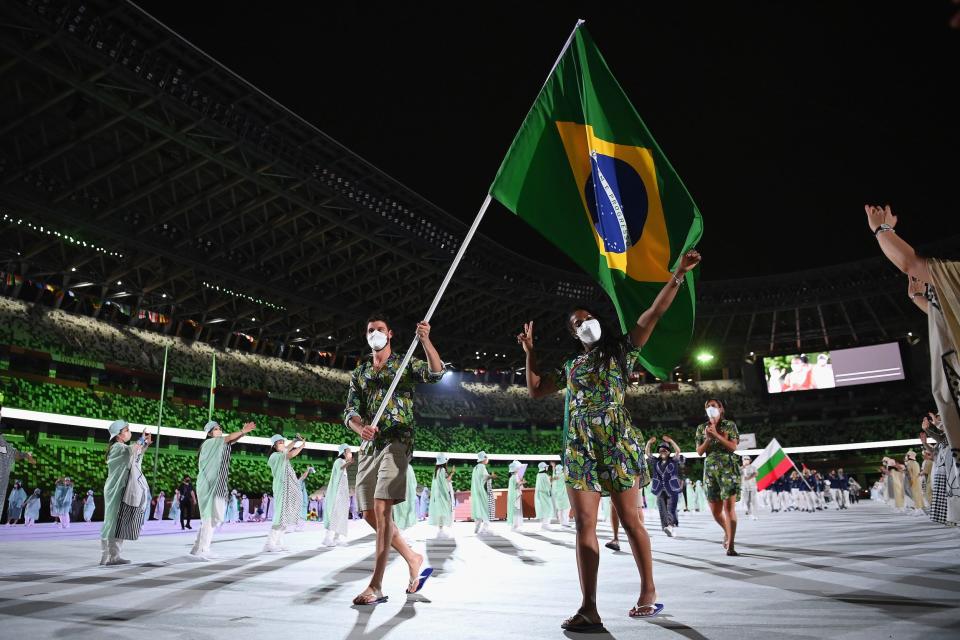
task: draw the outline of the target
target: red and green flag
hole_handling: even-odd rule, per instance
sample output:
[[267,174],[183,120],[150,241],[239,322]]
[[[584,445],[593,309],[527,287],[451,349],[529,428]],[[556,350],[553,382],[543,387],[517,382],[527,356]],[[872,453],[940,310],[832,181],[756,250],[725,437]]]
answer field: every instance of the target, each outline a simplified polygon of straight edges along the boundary
[[[491,187],[490,194],[546,237],[600,284],[613,301],[624,334],[634,326],[641,313],[649,307],[685,252],[694,247],[702,235],[702,218],[695,202],[616,80],[587,31],[578,26],[511,145]],[[684,354],[692,336],[695,308],[694,274],[688,274],[684,287],[644,348],[642,362],[648,371],[665,380]]]
[[751,464],[757,469],[757,491],[765,490],[773,483],[788,472],[794,465],[776,439],[773,439]]

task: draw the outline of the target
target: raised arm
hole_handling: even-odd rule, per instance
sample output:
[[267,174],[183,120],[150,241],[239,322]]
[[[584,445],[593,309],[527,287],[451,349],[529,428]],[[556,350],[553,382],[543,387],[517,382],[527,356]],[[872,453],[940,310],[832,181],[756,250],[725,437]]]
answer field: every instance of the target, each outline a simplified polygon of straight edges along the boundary
[[686,273],[699,264],[701,258],[699,253],[695,250],[691,250],[684,255],[678,268],[671,278],[664,286],[658,294],[650,308],[643,312],[629,334],[631,342],[635,347],[642,348],[646,343],[658,322],[673,302],[682,284]]
[[900,270],[910,276],[916,278],[925,283],[932,284],[932,280],[926,260],[917,255],[913,247],[899,236],[894,229],[897,223],[897,216],[892,213],[889,204],[882,208],[877,206],[864,205],[870,229],[874,234],[884,255]]
[[908,297],[918,308],[926,314],[928,311],[928,307],[929,303],[926,296],[924,283],[917,278],[908,275]]
[[663,436],[664,441],[665,441],[671,445],[673,449],[675,454],[679,455],[681,454],[681,450],[677,443],[668,435]]
[[548,377],[542,376],[539,368],[533,345],[533,321],[524,324],[524,331],[517,336],[517,340],[525,352],[525,370],[527,386],[531,397],[540,398],[554,393],[557,389],[555,381]]
[[[293,458],[299,455],[305,448],[306,441],[302,440],[296,439],[291,442],[291,443],[286,452],[286,456],[288,460]],[[300,446],[296,446],[298,442]]]
[[443,372],[444,366],[441,358],[433,344],[430,338],[430,324],[422,320],[417,326],[417,335],[424,349],[429,365],[430,372],[436,374]]
[[228,434],[224,437],[227,444],[237,441],[247,434],[253,431],[256,427],[255,422],[247,422],[242,427],[240,431]]
[[645,457],[650,457],[651,453],[651,445],[655,442],[656,438],[652,437],[648,439],[645,445],[644,451]]

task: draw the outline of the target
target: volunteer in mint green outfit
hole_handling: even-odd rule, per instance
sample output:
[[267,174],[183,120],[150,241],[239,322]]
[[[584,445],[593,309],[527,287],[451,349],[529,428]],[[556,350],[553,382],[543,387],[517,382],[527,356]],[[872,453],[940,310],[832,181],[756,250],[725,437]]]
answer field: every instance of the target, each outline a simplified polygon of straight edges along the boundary
[[118,419],[108,427],[110,437],[106,457],[108,470],[104,490],[104,518],[101,530],[101,565],[114,565],[129,564],[130,561],[120,556],[124,540],[138,540],[149,504],[147,483],[141,469],[143,454],[153,440],[147,433],[134,444],[127,444],[131,438],[128,422]]
[[566,527],[570,527],[569,517],[570,507],[570,503],[565,484],[566,478],[563,465],[551,462],[553,468],[552,493],[553,505],[561,526]]
[[548,471],[548,466],[546,462],[540,462],[538,466],[538,471],[535,489],[535,503],[536,517],[541,523],[541,528],[545,530],[551,530],[550,522],[554,514],[553,510],[552,487],[551,475]]
[[337,546],[345,544],[348,528],[350,503],[347,468],[353,459],[352,451],[348,445],[344,443],[338,446],[338,456],[333,465],[325,496],[325,503],[323,513],[323,522],[327,531],[323,544],[328,547]]
[[298,478],[290,461],[304,450],[305,442],[298,438],[287,442],[282,435],[276,434],[271,437],[272,452],[268,460],[273,477],[273,497],[276,502],[274,510],[271,530],[264,548],[264,552],[276,552],[289,550],[282,542],[284,533],[298,524],[300,518],[302,497]]
[[194,559],[206,561],[215,557],[210,551],[214,529],[224,522],[227,507],[229,466],[232,444],[255,429],[255,422],[246,422],[240,431],[226,435],[217,421],[210,421],[203,427],[207,438],[201,445],[198,457],[198,470],[196,489],[200,511],[201,526],[190,554]]
[[489,459],[486,453],[482,451],[477,454],[478,464],[473,468],[471,483],[471,514],[475,524],[475,534],[480,535],[489,533],[490,510],[489,505],[490,493],[488,485],[492,475],[487,468]]
[[435,474],[433,478],[430,497],[429,518],[429,524],[440,527],[437,535],[437,539],[450,539],[452,535],[449,530],[453,523],[453,506],[450,480],[447,473],[447,467],[448,457],[443,453],[439,453],[436,458]]
[[401,530],[406,530],[414,526],[417,522],[416,503],[416,492],[417,482],[414,468],[408,464],[408,468],[406,476],[406,487],[407,491],[405,501],[393,506],[393,520],[397,528]]
[[512,531],[516,531],[520,530],[523,520],[522,499],[522,492],[524,485],[524,475],[527,465],[515,460],[509,464],[510,477],[508,485],[507,510],[507,521],[510,525]]

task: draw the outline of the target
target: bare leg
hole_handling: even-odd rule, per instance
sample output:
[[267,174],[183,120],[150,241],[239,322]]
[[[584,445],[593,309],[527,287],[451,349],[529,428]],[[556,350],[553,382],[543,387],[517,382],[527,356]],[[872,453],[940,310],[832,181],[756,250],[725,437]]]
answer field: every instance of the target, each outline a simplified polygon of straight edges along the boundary
[[638,490],[636,486],[628,490],[620,493],[611,493],[611,499],[617,511],[621,513],[621,519],[625,533],[630,542],[632,551],[640,576],[640,593],[637,606],[653,604],[656,598],[656,589],[653,577],[653,566],[651,545],[649,537],[642,520],[642,511],[637,508]]
[[721,527],[724,533],[724,547],[725,549],[730,539],[728,524],[724,512],[724,502],[720,501],[710,501],[708,504],[715,520]]
[[735,556],[739,555],[735,550],[734,544],[737,526],[737,516],[735,508],[736,502],[736,496],[730,496],[721,503],[717,503],[722,504],[727,525],[726,529],[728,538],[727,553],[728,556]]
[[615,506],[611,503],[611,524],[613,532],[612,542],[619,542],[619,531],[620,519],[618,515],[618,512]]
[[575,490],[568,487],[568,495],[574,512],[576,531],[576,556],[582,595],[582,603],[578,612],[592,622],[600,622],[596,600],[597,578],[599,563],[599,546],[596,532],[597,514],[600,498],[600,493]]
[[423,556],[414,552],[406,542],[392,521],[392,511],[393,501],[377,499],[374,502],[374,508],[364,511],[363,515],[368,524],[376,531],[376,544],[375,567],[373,576],[366,592],[382,590],[382,580],[389,557],[389,548],[392,546],[408,564],[411,581],[418,578],[423,561]]

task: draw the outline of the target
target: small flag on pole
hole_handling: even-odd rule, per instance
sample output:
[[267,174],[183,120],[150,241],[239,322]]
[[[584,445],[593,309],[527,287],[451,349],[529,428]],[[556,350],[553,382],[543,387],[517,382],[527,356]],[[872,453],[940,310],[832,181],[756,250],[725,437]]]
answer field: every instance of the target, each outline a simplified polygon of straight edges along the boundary
[[214,412],[216,381],[216,358],[214,353],[211,372],[209,396],[209,405],[208,420],[212,420],[213,410]]
[[764,490],[794,467],[792,460],[788,457],[776,439],[773,439],[752,463],[757,470],[757,491]]

